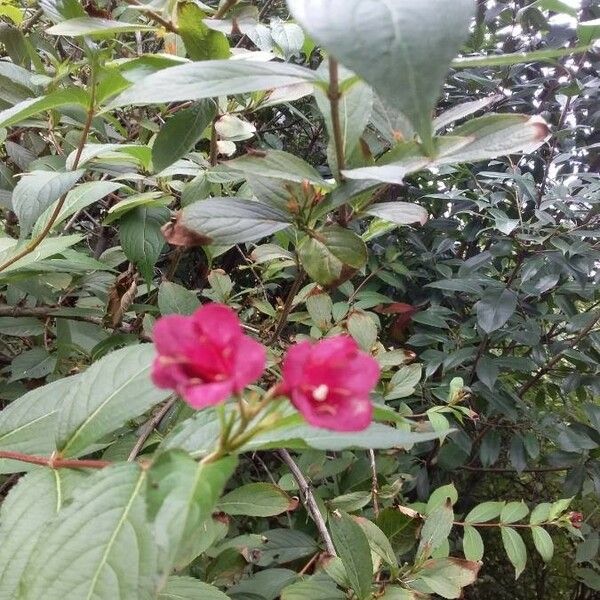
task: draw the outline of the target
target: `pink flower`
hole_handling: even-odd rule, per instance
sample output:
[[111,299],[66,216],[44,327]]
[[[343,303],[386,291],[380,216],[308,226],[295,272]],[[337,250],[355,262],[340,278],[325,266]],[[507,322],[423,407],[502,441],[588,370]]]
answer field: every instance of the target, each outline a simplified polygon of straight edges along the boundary
[[249,384],[257,380],[264,370],[266,354],[264,346],[243,334],[237,314],[225,305],[210,304],[199,308],[192,316],[170,315],[159,319],[154,327],[153,336],[158,354],[153,364],[152,377],[154,384],[161,388],[173,389],[193,407],[198,409],[223,402],[234,393],[239,393]]
[[283,365],[283,379],[281,391],[290,397],[291,401],[311,425],[337,431],[359,431],[365,429],[371,422],[373,409],[369,394],[378,381],[380,369],[377,362],[369,355],[359,350],[355,341],[347,336],[341,335],[323,340],[313,344],[307,341],[301,342],[291,347],[285,357]]

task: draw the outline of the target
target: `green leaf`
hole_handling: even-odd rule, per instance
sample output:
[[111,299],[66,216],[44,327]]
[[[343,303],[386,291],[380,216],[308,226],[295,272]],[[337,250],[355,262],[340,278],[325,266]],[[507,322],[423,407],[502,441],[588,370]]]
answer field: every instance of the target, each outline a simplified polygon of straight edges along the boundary
[[452,529],[454,518],[454,514],[451,502],[448,501],[433,510],[427,517],[421,531],[419,547],[417,553],[421,558],[426,558],[446,541]]
[[362,350],[370,352],[377,340],[377,325],[371,316],[364,311],[358,310],[353,310],[348,317],[347,324],[348,333],[356,340]]
[[371,85],[384,101],[395,107],[409,119],[422,140],[428,152],[432,151],[432,131],[431,116],[450,62],[455,57],[468,33],[469,22],[474,12],[474,3],[470,0],[432,0],[392,2],[388,0],[288,0],[288,5],[295,19],[306,29],[308,33],[332,55]]
[[25,237],[29,234],[38,218],[48,207],[71,189],[84,174],[85,170],[64,172],[34,171],[24,175],[18,182],[13,191],[12,201],[13,209],[19,220],[21,237]]
[[136,265],[147,283],[151,282],[153,274],[153,269],[165,244],[165,240],[160,229],[169,219],[169,212],[167,208],[139,206],[129,212],[119,221],[119,236],[123,250],[128,259]]
[[475,582],[480,567],[479,563],[464,560],[456,558],[444,558],[427,561],[419,572],[419,576],[411,586],[422,592],[433,593],[447,599],[457,599],[463,596],[462,588],[467,586]]
[[27,567],[20,596],[24,600],[76,600],[98,598],[116,600],[150,600],[156,574],[156,548],[146,518],[146,511],[143,496],[147,474],[136,464],[121,464],[97,472],[89,477],[84,488],[77,491],[72,502],[60,511],[57,517],[43,533]]
[[70,392],[62,399],[58,421],[57,438],[57,447],[64,456],[75,456],[83,454],[92,444],[123,425],[128,420],[140,415],[167,397],[169,392],[155,388],[150,379],[150,368],[155,354],[154,345],[144,344],[125,348],[109,354],[91,366],[71,383]]
[[183,287],[183,286],[167,281],[163,281],[160,285],[158,293],[158,306],[162,315],[173,314],[190,315],[200,306],[200,302],[194,292]]
[[200,61],[212,59],[224,59],[229,57],[231,53],[227,38],[223,33],[209,29],[203,20],[207,15],[195,3],[186,1],[177,3],[177,13],[178,33],[183,40],[187,54],[193,61]]
[[306,556],[312,555],[319,550],[316,542],[311,536],[298,530],[292,529],[274,529],[261,533],[260,537],[265,542],[258,547],[260,554],[258,562],[259,566],[269,566],[275,562],[282,564],[290,562]]
[[0,112],[0,127],[9,127],[41,112],[64,106],[75,105],[86,107],[89,105],[89,97],[85,90],[75,87],[65,89],[57,90],[39,98],[30,98],[18,103],[12,107]]
[[368,539],[362,528],[346,512],[339,515],[332,515],[329,521],[332,539],[336,550],[345,568],[349,584],[359,600],[371,597],[373,571],[373,567]]
[[[29,454],[50,455],[55,449],[54,433],[57,421],[57,414],[65,396],[67,396],[82,376],[78,375],[72,377],[64,378],[37,388],[27,393],[11,403],[0,412],[0,449],[8,451],[16,451]],[[23,471],[23,463],[3,460],[0,463],[0,471],[6,473]]]
[[368,214],[399,225],[407,225],[417,223],[423,225],[427,222],[428,214],[425,208],[416,204],[398,201],[393,202],[387,202],[375,204],[365,211]]
[[297,502],[290,497],[276,485],[268,483],[251,483],[236,488],[221,498],[218,504],[218,509],[230,515],[242,515],[260,517],[270,517],[292,510],[297,506]]
[[508,557],[515,569],[515,579],[517,579],[523,571],[525,567],[527,558],[527,552],[526,547],[521,536],[514,528],[508,527],[502,527],[501,530],[502,541]]
[[401,365],[399,369],[395,372],[390,381],[384,399],[389,400],[407,397],[413,394],[422,376],[422,368],[420,364],[412,364],[410,365]]
[[[72,215],[81,210],[91,205],[120,188],[122,184],[117,182],[105,181],[90,181],[81,184],[70,190],[67,194],[65,201],[53,226],[54,229]],[[32,232],[33,237],[39,234],[49,221],[56,204],[54,203],[45,210],[37,220]]]
[[204,100],[190,108],[179,111],[172,117],[166,121],[165,125],[160,130],[154,142],[152,149],[152,160],[155,172],[160,172],[181,158],[190,151],[201,138],[205,130],[210,124],[216,113],[215,103],[211,100]]
[[481,299],[475,304],[478,324],[485,333],[490,333],[500,328],[509,320],[516,310],[518,297],[512,290],[507,289],[497,290],[493,289],[485,292]]
[[536,505],[532,511],[530,517],[530,524],[536,525],[547,521],[552,505],[549,503],[541,503]]
[[554,552],[554,543],[549,533],[542,527],[538,526],[533,526],[531,530],[533,541],[536,549],[544,561],[545,562],[551,562]]
[[115,34],[139,31],[154,31],[156,27],[146,25],[85,16],[66,20],[51,27],[46,29],[46,33],[52,35],[72,37],[83,36],[93,36],[97,35],[106,36],[111,36]]
[[495,94],[484,98],[459,104],[444,111],[436,117],[433,124],[436,132],[454,122],[462,119],[494,103],[498,102],[504,98],[501,94]]
[[472,561],[481,561],[484,554],[484,546],[482,537],[476,528],[472,526],[465,526],[464,528],[463,543],[463,551],[466,559]]
[[503,508],[500,514],[500,523],[513,523],[521,520],[527,516],[529,510],[526,504],[522,501],[520,502],[508,502]]
[[301,158],[287,152],[276,150],[269,150],[259,155],[247,154],[224,163],[213,169],[213,173],[222,173],[233,172],[245,176],[249,175],[263,178],[278,179],[300,183],[306,181],[318,186],[328,187],[327,183],[314,168]]
[[261,571],[243,579],[241,582],[229,588],[228,593],[234,598],[246,600],[275,600],[280,594],[283,588],[296,581],[298,577],[296,573],[288,569],[274,568]]
[[379,597],[379,600],[419,600],[417,593],[407,589],[394,586],[387,586],[383,595]]
[[23,352],[14,358],[11,364],[11,376],[8,382],[18,381],[24,379],[40,379],[44,378],[53,371],[56,365],[56,356],[49,354],[47,350],[43,347],[38,346]]
[[454,148],[443,149],[434,161],[435,165],[453,164],[486,160],[518,152],[529,153],[536,149],[546,140],[550,133],[549,127],[541,117],[534,116],[507,114],[491,114],[472,119],[452,131],[452,137],[465,139],[466,143]]
[[181,224],[187,228],[207,238],[207,243],[226,245],[256,240],[263,238],[288,227],[291,222],[291,216],[273,207],[254,201],[238,198],[212,198],[193,203],[185,207],[182,212]]
[[111,206],[107,212],[107,214],[103,221],[103,225],[109,225],[137,207],[162,207],[167,205],[173,201],[173,198],[159,191],[152,191],[131,195]]
[[376,520],[378,526],[389,540],[397,554],[403,554],[413,548],[416,537],[415,533],[419,522],[417,519],[412,518],[396,509],[392,508],[384,508],[379,514]]
[[141,105],[192,100],[264,90],[316,81],[317,75],[311,70],[291,64],[273,62],[263,63],[250,61],[212,60],[184,64],[167,68],[143,78],[112,101],[107,108],[112,109],[127,105]]
[[[577,24],[577,33],[579,40],[582,44],[588,44],[587,48],[589,49],[592,42],[600,37],[600,18],[597,19],[581,22]],[[573,52],[578,49],[572,49]]]
[[26,337],[39,335],[43,333],[45,329],[42,321],[32,317],[0,317],[0,334],[4,335],[20,337]]
[[504,507],[505,503],[503,502],[489,501],[477,505],[469,512],[465,518],[465,523],[480,523],[489,521],[499,516]]
[[555,62],[555,59],[586,52],[590,49],[590,45],[581,45],[570,48],[544,49],[527,52],[505,53],[496,55],[467,57],[460,57],[453,60],[451,64],[452,68],[475,68],[493,66],[506,66],[523,63],[532,62]]
[[33,550],[45,527],[57,513],[76,485],[86,477],[83,473],[67,470],[40,469],[24,475],[10,492],[4,501],[0,513],[0,537],[3,541],[0,547],[0,598],[6,599],[15,597],[17,589]]
[[[4,269],[0,274],[0,278],[4,276],[9,275],[16,271],[25,270],[36,270],[36,267],[42,260],[54,255],[59,254],[83,239],[78,235],[71,235],[45,239],[31,252]],[[20,252],[22,250],[21,246],[17,246],[16,241],[14,246],[3,252],[0,252],[0,261],[4,262]]]
[[332,583],[309,579],[291,585],[283,589],[281,593],[281,600],[344,600],[348,597]]
[[438,507],[444,505],[449,499],[452,506],[458,501],[458,493],[454,484],[447,484],[436,489],[432,492],[428,500],[425,513],[428,514]]
[[380,528],[371,521],[363,517],[357,516],[353,518],[362,529],[367,537],[371,550],[393,570],[397,570],[398,562],[395,553],[389,540]]
[[367,251],[366,246],[360,237],[352,231],[337,225],[332,225],[303,238],[298,246],[298,256],[303,267],[314,281],[324,286],[336,287],[354,275],[367,262]]
[[180,569],[191,562],[214,541],[210,535],[210,526],[217,501],[230,477],[234,472],[237,462],[234,457],[228,457],[213,463],[206,464],[198,463],[184,453],[176,451],[162,454],[156,459],[148,473],[148,513],[153,523],[154,534],[159,544],[159,563],[164,573],[169,573],[173,565]]
[[158,600],[198,600],[200,597],[203,600],[229,600],[229,596],[226,595],[217,588],[213,586],[200,581],[191,577],[177,576],[173,576],[168,579],[165,587],[158,596]]

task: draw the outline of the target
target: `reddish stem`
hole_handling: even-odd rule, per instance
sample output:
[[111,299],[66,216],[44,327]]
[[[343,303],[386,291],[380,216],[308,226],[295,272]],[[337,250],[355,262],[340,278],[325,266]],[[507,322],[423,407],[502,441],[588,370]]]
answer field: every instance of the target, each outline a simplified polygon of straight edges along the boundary
[[0,458],[8,459],[43,466],[47,466],[55,469],[60,468],[64,468],[85,469],[83,468],[100,469],[106,467],[112,464],[111,462],[102,460],[70,459],[65,459],[53,457],[47,457],[24,454],[19,452],[7,451],[0,451]]

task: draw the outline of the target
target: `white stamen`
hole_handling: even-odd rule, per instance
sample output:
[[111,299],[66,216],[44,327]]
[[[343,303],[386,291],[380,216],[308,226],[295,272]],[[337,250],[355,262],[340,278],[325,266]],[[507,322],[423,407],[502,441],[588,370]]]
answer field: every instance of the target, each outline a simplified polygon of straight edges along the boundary
[[317,401],[321,402],[326,400],[329,392],[329,388],[326,384],[322,384],[315,388],[312,394],[313,398]]

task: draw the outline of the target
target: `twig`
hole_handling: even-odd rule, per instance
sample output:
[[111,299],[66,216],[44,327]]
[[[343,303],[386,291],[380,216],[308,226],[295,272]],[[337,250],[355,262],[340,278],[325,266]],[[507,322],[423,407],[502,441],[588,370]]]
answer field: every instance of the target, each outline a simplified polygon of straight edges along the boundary
[[142,426],[140,434],[128,457],[128,462],[132,462],[137,456],[142,449],[149,436],[160,423],[167,413],[177,401],[177,397],[172,397],[171,399],[167,400],[147,422]]
[[273,333],[267,342],[268,345],[273,344],[279,337],[287,321],[287,318],[291,310],[294,297],[295,297],[301,285],[304,278],[304,273],[300,266],[298,266],[298,270],[296,276],[285,301],[282,311],[274,331]]
[[[4,270],[22,258],[30,254],[46,237],[52,229],[60,214],[67,197],[67,193],[65,193],[59,199],[48,221],[40,233],[19,252],[0,265],[0,272]],[[94,117],[95,109],[96,86],[95,79],[95,68],[92,69],[90,101],[84,126],[73,164],[72,171],[76,170],[80,160],[92,123]]]
[[210,147],[210,151],[209,160],[210,166],[214,166],[217,164],[218,154],[217,134],[216,127],[216,122],[219,116],[215,116],[212,122],[211,130]]
[[[343,178],[342,173],[345,167],[344,142],[340,117],[340,109],[339,102],[341,97],[341,93],[339,87],[339,75],[338,62],[330,56],[329,61],[329,83],[328,96],[330,104],[330,109],[332,128],[332,134],[336,158],[336,170],[335,174],[336,181],[341,182]],[[349,219],[349,208],[346,203],[339,208],[339,221],[340,225],[346,225]]]
[[304,476],[302,472],[287,450],[282,449],[277,452],[282,460],[288,467],[299,486],[300,492],[303,502],[316,525],[327,551],[330,556],[337,556],[333,542],[326,526],[325,521],[314,498],[310,485]]
[[178,34],[178,30],[176,26],[171,22],[165,19],[157,13],[151,10],[148,10],[144,4],[138,0],[124,0],[129,4],[134,6],[141,7],[148,17],[165,28],[167,31]]
[[22,33],[24,34],[29,32],[39,20],[43,14],[43,10],[39,7],[28,20],[24,22],[21,28]]
[[466,465],[464,465],[457,468],[464,470],[478,472],[503,473],[532,473],[555,472],[565,471],[570,469],[576,465],[568,466],[549,467],[526,468],[519,471],[513,468],[493,467],[481,467]]
[[46,466],[54,469],[63,468],[86,469],[84,468],[97,469],[104,468],[112,464],[110,461],[98,460],[74,459],[65,459],[32,455],[25,454],[18,452],[0,450],[0,459],[8,459],[42,466]]
[[379,517],[379,503],[378,499],[379,491],[377,474],[377,470],[375,458],[375,454],[373,449],[369,449],[368,451],[370,463],[372,478],[371,490],[372,492],[373,506],[375,517]]
[[575,347],[593,328],[600,319],[600,312],[577,336],[576,336],[570,341],[564,349],[560,351],[542,367],[537,372],[529,381],[522,385],[518,392],[518,396],[522,398],[525,393],[534,385],[549,371],[560,361],[565,350]]
[[214,14],[211,19],[220,19],[236,4],[238,0],[225,0]]

